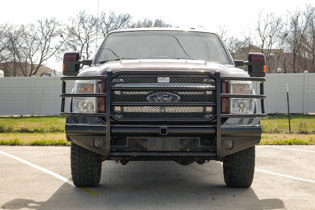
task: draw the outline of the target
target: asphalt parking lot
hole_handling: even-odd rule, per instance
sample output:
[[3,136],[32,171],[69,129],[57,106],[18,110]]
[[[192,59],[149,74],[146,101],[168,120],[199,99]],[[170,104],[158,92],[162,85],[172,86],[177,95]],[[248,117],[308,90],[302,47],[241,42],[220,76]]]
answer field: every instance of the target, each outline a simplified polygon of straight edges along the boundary
[[256,169],[254,181],[252,187],[248,189],[236,189],[226,188],[223,179],[221,163],[213,161],[203,165],[194,164],[187,166],[181,166],[173,162],[131,162],[125,166],[109,161],[103,163],[102,179],[99,187],[79,189],[72,185],[70,172],[69,147],[18,147],[0,146],[0,209],[7,209],[150,209],[315,209],[315,146],[256,146]]

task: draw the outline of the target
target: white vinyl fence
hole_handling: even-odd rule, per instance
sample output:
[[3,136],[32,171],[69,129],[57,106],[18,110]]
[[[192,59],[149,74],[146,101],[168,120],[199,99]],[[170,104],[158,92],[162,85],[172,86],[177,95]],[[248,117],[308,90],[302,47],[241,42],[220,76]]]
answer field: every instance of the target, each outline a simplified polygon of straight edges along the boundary
[[0,115],[55,115],[59,114],[61,101],[60,97],[61,91],[61,81],[59,77],[10,77],[6,78],[0,78]]
[[266,111],[268,113],[287,113],[287,95],[286,93],[288,88],[289,93],[290,109],[291,113],[301,113],[306,114],[311,113],[315,113],[315,73],[290,73],[288,74],[270,74],[266,76],[265,91],[267,98],[265,101]]
[[[61,93],[61,81],[59,77],[21,77],[17,78],[0,78],[0,115],[57,115],[60,111],[61,100],[59,96]],[[290,101],[290,109],[291,113],[315,113],[315,74],[311,73],[299,73],[295,74],[270,74],[266,75],[265,90],[265,95],[268,97],[265,101],[266,113],[287,113],[287,104],[286,91],[288,85]],[[71,85],[70,81],[67,89],[71,89]]]

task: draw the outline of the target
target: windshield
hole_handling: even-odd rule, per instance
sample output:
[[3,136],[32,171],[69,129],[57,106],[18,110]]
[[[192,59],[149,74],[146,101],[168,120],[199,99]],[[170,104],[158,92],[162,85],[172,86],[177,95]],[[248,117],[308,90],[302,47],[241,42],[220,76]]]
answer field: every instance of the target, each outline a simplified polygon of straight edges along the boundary
[[119,32],[110,34],[102,45],[95,59],[95,63],[99,64],[114,60],[127,59],[184,59],[203,60],[212,62],[216,62],[224,64],[230,64],[227,54],[219,39],[215,34],[198,32],[170,31],[132,31],[128,32]]

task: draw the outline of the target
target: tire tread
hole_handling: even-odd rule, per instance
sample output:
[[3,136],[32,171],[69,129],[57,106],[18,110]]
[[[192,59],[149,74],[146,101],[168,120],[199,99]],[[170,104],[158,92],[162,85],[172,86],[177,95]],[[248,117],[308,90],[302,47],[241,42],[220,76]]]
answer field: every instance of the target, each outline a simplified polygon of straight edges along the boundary
[[97,154],[83,148],[73,143],[71,145],[71,170],[72,178],[73,182],[76,187],[93,187],[97,186],[100,182],[102,161],[98,158]]
[[223,162],[223,167],[224,179],[227,186],[230,187],[249,188],[251,185],[253,180],[255,167],[255,146],[249,148],[233,154],[226,157]]

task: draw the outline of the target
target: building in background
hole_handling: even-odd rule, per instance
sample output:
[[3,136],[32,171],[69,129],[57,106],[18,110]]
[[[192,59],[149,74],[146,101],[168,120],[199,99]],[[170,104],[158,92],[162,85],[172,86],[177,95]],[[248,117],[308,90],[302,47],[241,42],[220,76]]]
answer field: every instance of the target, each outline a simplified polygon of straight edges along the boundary
[[[27,63],[12,62],[8,62],[6,63],[0,63],[0,69],[3,69],[4,76],[7,77],[26,77],[31,75],[31,76],[39,76],[48,75],[55,76],[55,70],[45,66],[40,66],[39,70],[37,71],[35,75],[32,75],[31,74],[31,64]],[[36,67],[39,66],[36,64],[32,64]]]

